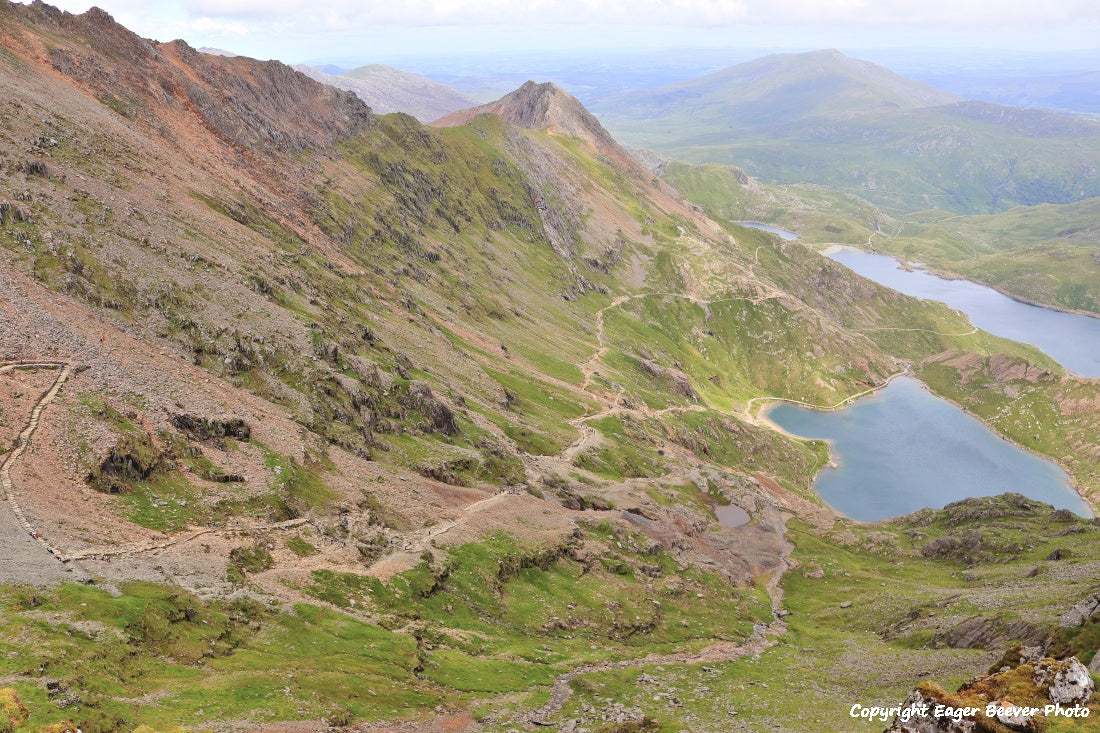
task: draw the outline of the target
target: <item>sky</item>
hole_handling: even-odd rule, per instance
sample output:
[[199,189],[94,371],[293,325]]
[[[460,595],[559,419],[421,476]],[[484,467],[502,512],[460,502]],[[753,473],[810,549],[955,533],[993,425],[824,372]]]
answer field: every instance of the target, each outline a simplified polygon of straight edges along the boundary
[[[1100,48],[1100,4],[1095,0],[769,0],[162,0],[99,0],[95,3],[140,35],[162,41],[182,38],[195,47],[214,47],[263,59],[274,58],[290,63],[388,62],[418,55],[473,54],[606,48],[737,47],[803,49],[828,48],[981,48],[1050,51]],[[93,4],[85,0],[46,0],[70,12],[82,13]]]

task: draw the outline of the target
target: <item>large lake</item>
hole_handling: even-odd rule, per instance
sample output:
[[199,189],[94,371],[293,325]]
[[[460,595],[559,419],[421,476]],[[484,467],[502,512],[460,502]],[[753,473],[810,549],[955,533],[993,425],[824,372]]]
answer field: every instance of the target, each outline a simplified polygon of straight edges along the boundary
[[1036,346],[1066,368],[1084,377],[1100,377],[1100,319],[1034,306],[1015,300],[987,287],[965,280],[947,280],[919,270],[902,270],[893,257],[848,249],[829,252],[829,257],[869,279],[908,295],[940,301],[967,314],[974,325],[992,334]]
[[733,222],[744,227],[756,229],[772,233],[777,235],[783,239],[791,241],[801,239],[797,233],[759,222],[750,221]]
[[1031,454],[994,434],[988,427],[953,404],[930,393],[918,380],[901,376],[879,392],[838,411],[818,411],[782,403],[770,408],[766,416],[785,430],[801,437],[830,440],[832,456],[839,466],[823,469],[814,486],[824,501],[844,515],[862,521],[873,521],[903,515],[925,507],[938,508],[965,497],[996,495],[1010,490],[1087,517],[1093,514],[1071,485],[1067,473],[1054,463]]

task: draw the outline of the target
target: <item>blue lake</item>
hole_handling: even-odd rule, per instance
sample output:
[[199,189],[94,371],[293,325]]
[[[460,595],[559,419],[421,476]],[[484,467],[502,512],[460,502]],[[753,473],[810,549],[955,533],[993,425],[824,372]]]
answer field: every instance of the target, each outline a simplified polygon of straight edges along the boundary
[[799,235],[791,231],[778,228],[758,222],[752,221],[733,222],[741,226],[761,230],[775,234],[786,240],[794,240],[801,239]]
[[1012,491],[1088,517],[1093,514],[1073,488],[1065,471],[1054,463],[1023,450],[993,433],[989,428],[957,406],[930,393],[918,380],[905,377],[894,379],[886,388],[839,411],[818,411],[781,403],[769,409],[767,417],[786,431],[802,437],[828,440],[836,467],[823,469],[814,486],[824,501],[843,515],[862,521],[875,521],[905,514],[927,507],[937,508],[966,497],[994,495]]
[[1100,319],[1031,305],[1015,300],[992,289],[966,280],[947,280],[919,270],[902,270],[893,257],[848,249],[844,249],[827,254],[831,258],[867,278],[905,294],[940,301],[966,314],[974,325],[992,334],[1036,346],[1063,366],[1081,376],[1100,377]]

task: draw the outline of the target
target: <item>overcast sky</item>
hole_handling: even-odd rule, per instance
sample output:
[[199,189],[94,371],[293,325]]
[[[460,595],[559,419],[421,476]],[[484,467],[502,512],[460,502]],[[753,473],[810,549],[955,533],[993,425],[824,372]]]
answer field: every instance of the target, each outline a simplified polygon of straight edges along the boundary
[[[182,37],[195,47],[211,46],[261,58],[276,58],[290,63],[349,60],[380,62],[416,54],[477,53],[492,49],[502,52],[607,47],[630,48],[671,46],[821,48],[969,47],[1032,50],[1094,49],[1100,47],[1100,2],[1093,0],[392,0],[170,0],[98,0],[97,4],[140,35],[164,41]],[[78,14],[92,6],[87,0],[53,0],[61,8]]]

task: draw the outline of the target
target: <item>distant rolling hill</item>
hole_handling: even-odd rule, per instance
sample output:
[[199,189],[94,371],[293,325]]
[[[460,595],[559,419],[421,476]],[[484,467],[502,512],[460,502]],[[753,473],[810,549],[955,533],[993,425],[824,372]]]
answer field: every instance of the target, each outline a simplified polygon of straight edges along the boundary
[[1001,104],[1025,107],[1044,108],[1093,115],[1100,115],[1100,71],[1080,71],[1026,76],[1001,74],[997,75],[961,75],[939,74],[925,76],[928,82],[946,89],[954,90],[969,99],[980,99]]
[[678,121],[689,129],[705,124],[721,125],[727,130],[749,130],[794,123],[808,119],[884,109],[909,109],[946,104],[961,100],[957,96],[900,76],[881,66],[850,58],[834,49],[800,54],[772,55],[692,80],[668,85],[651,90],[624,92],[602,99],[595,109],[616,125],[625,120],[646,120],[667,123]]
[[934,212],[926,212],[898,225],[893,231],[875,239],[875,246],[908,259],[918,261],[992,285],[1021,299],[1054,305],[1062,308],[1100,314],[1100,198],[1092,198],[1070,204],[1019,207],[993,215],[957,217]]
[[627,145],[650,148],[686,162],[735,164],[758,178],[779,183],[812,183],[854,192],[894,212],[938,208],[960,213],[991,213],[1023,204],[1065,203],[1100,195],[1100,182],[1095,161],[1100,161],[1100,122],[1043,110],[1026,110],[981,102],[963,101],[951,94],[899,76],[880,66],[849,58],[833,50],[802,54],[771,56],[681,84],[606,97],[595,107],[608,129]]
[[423,122],[429,122],[454,111],[476,105],[476,100],[435,81],[382,64],[373,64],[357,68],[340,75],[329,74],[313,67],[301,65],[293,67],[317,81],[354,93],[379,114],[402,112],[409,114]]

